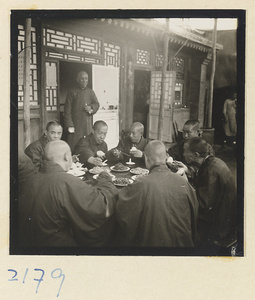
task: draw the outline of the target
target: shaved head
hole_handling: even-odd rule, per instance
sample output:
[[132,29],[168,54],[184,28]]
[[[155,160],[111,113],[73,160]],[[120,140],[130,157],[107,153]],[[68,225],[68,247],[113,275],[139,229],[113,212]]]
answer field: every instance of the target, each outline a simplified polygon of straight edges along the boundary
[[80,71],[77,75],[77,76],[76,80],[78,84],[81,89],[85,89],[88,83],[88,73],[84,71]]
[[190,138],[199,136],[203,133],[202,132],[200,129],[200,122],[197,120],[190,120],[186,121],[183,127],[183,137],[185,140]]
[[135,130],[139,131],[143,136],[144,130],[144,125],[142,123],[138,122],[134,122],[131,127],[130,130],[130,131]]
[[103,120],[99,120],[95,122],[93,126],[93,129],[96,130],[101,129],[103,127],[108,127],[108,126]]
[[149,142],[145,148],[144,152],[146,157],[147,163],[149,167],[153,165],[155,163],[165,163],[166,161],[166,151],[165,146],[162,142],[158,140],[154,140],[154,141]]
[[87,72],[82,70],[83,71],[78,72],[77,75],[77,81],[79,78],[80,77],[83,75],[88,75],[88,73]]
[[144,131],[144,127],[142,123],[138,122],[134,122],[131,127],[130,130],[130,138],[133,144],[134,143],[139,143],[139,142],[141,139],[143,135]]
[[69,145],[65,142],[61,140],[58,140],[54,141],[50,141],[50,142],[46,144],[45,151],[45,159],[61,165],[64,170],[67,171],[69,170],[72,162],[71,155],[71,151]]

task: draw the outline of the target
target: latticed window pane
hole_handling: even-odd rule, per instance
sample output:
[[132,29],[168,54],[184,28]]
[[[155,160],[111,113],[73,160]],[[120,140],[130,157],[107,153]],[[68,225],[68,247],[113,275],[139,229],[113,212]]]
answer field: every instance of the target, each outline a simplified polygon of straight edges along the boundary
[[77,61],[90,63],[95,64],[100,64],[100,59],[92,57],[86,57],[83,55],[76,55],[52,52],[50,51],[46,51],[46,57],[52,58],[56,58],[63,59],[70,61]]
[[175,98],[174,105],[177,107],[181,107],[183,102],[183,83],[177,83],[179,82],[175,83]]
[[[38,94],[37,71],[37,63],[36,40],[36,29],[33,27],[31,27],[31,38],[30,61],[30,103],[33,107],[33,105],[38,105]],[[18,105],[19,107],[23,107],[24,95],[24,77],[23,79],[24,65],[25,31],[23,25],[18,25]]]
[[64,49],[69,50],[76,51],[89,54],[100,55],[101,53],[101,41],[97,39],[88,37],[86,36],[82,36],[68,33],[57,30],[51,29],[44,29],[43,34],[44,32],[44,39],[43,37],[44,45],[46,46]]
[[185,60],[183,58],[175,57],[174,58],[170,58],[170,71],[176,71],[176,79],[180,79],[182,80],[184,79],[185,67]]
[[163,55],[161,54],[156,54],[156,67],[161,67],[163,63]]
[[52,111],[57,110],[57,97],[58,93],[57,87],[58,89],[57,82],[57,63],[53,62],[46,62],[46,110],[48,111]]
[[120,46],[109,43],[104,43],[104,65],[111,65],[115,67],[119,67],[120,65],[120,50],[121,50]]
[[137,64],[146,65],[150,65],[151,63],[151,56],[150,52],[146,50],[136,49],[136,62]]

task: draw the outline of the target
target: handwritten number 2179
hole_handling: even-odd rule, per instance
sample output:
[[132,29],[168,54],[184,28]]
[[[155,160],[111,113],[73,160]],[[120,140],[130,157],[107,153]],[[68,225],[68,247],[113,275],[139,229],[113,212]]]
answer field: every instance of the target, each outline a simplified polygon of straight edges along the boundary
[[[51,272],[51,277],[54,279],[61,278],[62,276],[62,280],[58,290],[57,297],[59,296],[60,292],[61,289],[65,278],[65,276],[60,268],[57,268]],[[44,274],[45,274],[44,270],[40,269],[34,269],[34,271],[39,272],[41,272],[40,277],[41,278],[33,278],[35,279],[33,280],[38,282],[36,290],[36,293],[38,293],[38,291],[40,284],[43,280]],[[18,281],[17,275],[17,271],[13,269],[8,269],[9,272],[13,272],[14,273],[12,277],[13,278],[8,279],[8,281]],[[23,283],[25,283],[25,280],[28,272],[28,268],[27,268],[24,275],[23,279]]]

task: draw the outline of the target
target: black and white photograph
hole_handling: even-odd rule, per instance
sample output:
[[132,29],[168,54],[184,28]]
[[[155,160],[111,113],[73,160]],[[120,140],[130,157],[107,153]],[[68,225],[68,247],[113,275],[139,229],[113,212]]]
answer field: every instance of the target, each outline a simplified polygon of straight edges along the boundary
[[10,18],[10,48],[11,52],[10,67],[10,136],[10,255],[39,255],[182,256],[219,256],[244,257],[244,166],[245,80],[245,33],[246,15],[244,10],[125,10],[121,11],[99,10],[86,11],[80,10],[12,10]]

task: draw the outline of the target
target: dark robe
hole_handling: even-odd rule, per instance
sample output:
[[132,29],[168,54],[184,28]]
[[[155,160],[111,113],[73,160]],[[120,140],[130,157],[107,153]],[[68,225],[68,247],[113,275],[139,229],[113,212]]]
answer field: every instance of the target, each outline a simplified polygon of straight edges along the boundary
[[85,138],[81,138],[76,145],[73,151],[74,156],[79,154],[79,161],[84,164],[87,168],[92,168],[95,166],[87,162],[87,160],[91,157],[96,157],[97,155],[97,151],[102,151],[107,154],[108,148],[107,143],[103,141],[101,144],[97,144],[93,134],[91,133],[90,135]]
[[142,136],[140,140],[138,143],[134,144],[130,139],[130,137],[127,137],[120,140],[116,148],[120,151],[130,155],[131,156],[127,156],[121,153],[119,157],[114,157],[111,151],[111,149],[107,154],[107,159],[110,161],[115,162],[119,161],[124,163],[130,160],[128,159],[131,158],[133,162],[135,162],[137,166],[145,166],[144,159],[144,155],[140,158],[134,157],[134,156],[130,154],[130,150],[134,145],[139,151],[140,149],[143,153],[145,148],[148,143],[148,140],[143,137]]
[[[187,165],[188,171],[186,174],[189,181],[192,185],[193,186],[194,186],[194,182],[195,174],[198,169],[199,168],[195,165],[191,164],[187,164],[187,163],[184,156],[184,148],[185,140],[182,140],[182,141],[171,147],[167,150],[168,155],[172,157],[173,159],[174,160],[179,161]],[[208,152],[209,154],[214,155],[214,151],[211,145],[210,144],[206,144],[208,145]],[[168,166],[172,171],[171,166]],[[177,171],[176,169],[175,172]]]
[[48,141],[47,137],[43,134],[40,138],[40,139],[33,142],[24,150],[25,154],[31,159],[35,166],[39,169],[41,165],[42,161],[44,157],[45,151],[45,147],[48,142]]
[[45,160],[40,171],[42,172],[41,186],[35,194],[35,201],[32,218],[37,246],[49,247],[96,246],[94,247],[107,245],[113,237],[114,232],[115,218],[114,214],[117,191],[108,174],[104,174],[98,177],[96,184],[93,186],[87,184],[78,178],[65,172],[60,165]]
[[117,243],[121,246],[152,247],[193,247],[196,233],[196,222],[198,210],[198,204],[194,190],[185,179],[178,175],[171,172],[164,163],[152,167],[149,175],[138,179],[131,185],[124,188],[120,191],[116,208],[116,217],[120,228],[117,238]]
[[212,156],[208,156],[199,168],[195,181],[195,185],[197,196],[199,203],[198,232],[199,239],[201,243],[206,243],[215,241],[221,243],[230,236],[234,232],[236,224],[236,192],[235,183],[231,173],[226,164],[221,160]]
[[32,229],[31,220],[33,204],[34,199],[33,195],[38,189],[41,181],[40,178],[40,174],[32,162],[29,157],[24,154],[19,156],[18,173],[18,225],[19,247],[28,247],[33,246],[34,243],[32,235]]
[[[66,99],[64,112],[64,116],[65,130],[69,127],[75,127],[75,133],[68,133],[67,141],[72,151],[79,139],[90,134],[92,130],[93,120],[93,115],[98,111],[99,107],[99,103],[94,91],[87,87],[84,89],[78,88],[72,89],[69,91]],[[85,111],[85,104],[90,105],[94,111],[90,114]]]

